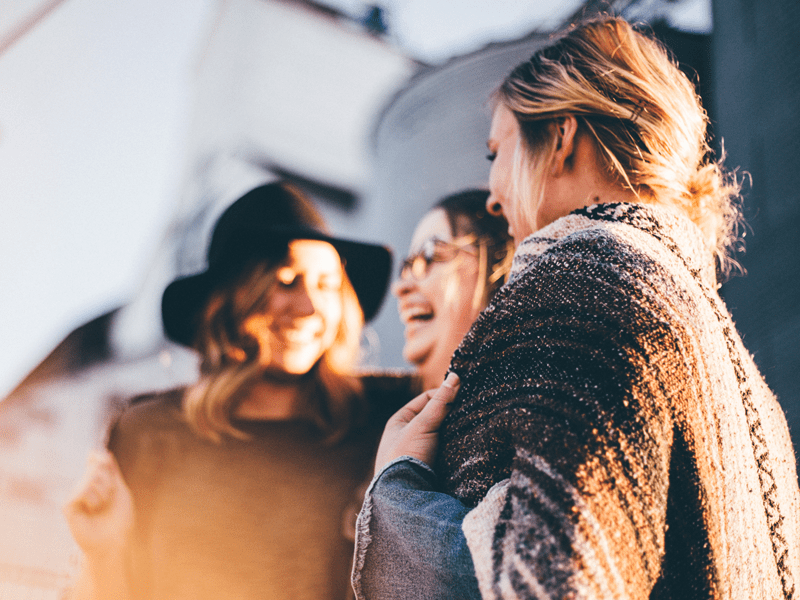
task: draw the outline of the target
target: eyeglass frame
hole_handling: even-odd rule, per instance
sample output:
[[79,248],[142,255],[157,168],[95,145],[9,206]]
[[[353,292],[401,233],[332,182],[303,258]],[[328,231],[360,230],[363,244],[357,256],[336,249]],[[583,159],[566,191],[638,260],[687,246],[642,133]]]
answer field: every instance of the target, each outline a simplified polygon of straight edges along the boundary
[[[424,280],[430,273],[431,266],[435,263],[446,263],[455,259],[461,251],[476,256],[480,254],[476,245],[478,238],[474,236],[464,236],[460,238],[469,240],[462,243],[451,242],[434,237],[426,240],[417,252],[409,255],[400,263],[399,278],[404,280],[408,277],[413,280],[418,281]],[[452,254],[445,257],[436,254],[437,250],[441,251],[442,247],[451,250]]]

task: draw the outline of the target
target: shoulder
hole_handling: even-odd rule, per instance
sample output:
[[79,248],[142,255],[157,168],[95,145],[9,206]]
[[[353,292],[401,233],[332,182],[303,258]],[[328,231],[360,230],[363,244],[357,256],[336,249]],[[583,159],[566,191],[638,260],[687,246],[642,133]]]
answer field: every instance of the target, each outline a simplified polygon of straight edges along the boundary
[[567,270],[577,275],[590,275],[600,272],[610,272],[638,268],[654,260],[645,247],[634,240],[625,237],[620,231],[599,224],[571,232],[557,239],[542,237],[529,238],[522,243],[515,254],[511,281],[531,282],[535,277],[554,272],[563,272]]
[[130,399],[116,421],[113,427],[123,427],[127,428],[144,426],[151,427],[168,424],[174,422],[180,413],[182,400],[186,388],[178,388],[165,391],[139,395]]
[[422,391],[420,382],[413,374],[407,371],[395,370],[383,370],[364,373],[360,375],[366,400],[370,409],[370,413],[378,415],[382,418],[387,418],[393,414]]
[[679,281],[682,288],[710,287],[715,290],[717,282],[713,254],[705,247],[703,235],[686,216],[676,210],[660,206],[622,203],[597,205],[576,211],[550,224],[523,241],[516,250],[509,280],[529,280],[552,271],[573,270],[576,275],[595,276],[599,274],[612,277],[633,275],[647,279],[658,279],[669,288],[670,280]]
[[107,446],[117,458],[125,473],[124,464],[138,459],[152,451],[157,453],[165,440],[174,438],[188,428],[181,416],[181,405],[184,389],[180,388],[163,392],[143,395],[132,398],[110,427],[107,442]]
[[[701,295],[688,279],[692,277],[687,270],[683,276],[640,243],[635,234],[602,224],[577,228],[557,238],[546,239],[534,237],[524,240],[515,256],[516,270],[513,277],[498,293],[477,321],[456,354],[456,362],[460,374],[477,360],[489,357],[511,357],[510,351],[523,361],[532,352],[556,352],[556,346],[606,348],[611,343],[627,346],[650,340],[645,346],[652,347],[655,339],[666,342],[683,324],[692,307],[702,301]],[[508,368],[502,360],[497,368]]]
[[518,249],[511,278],[494,302],[496,310],[503,314],[510,310],[518,316],[527,310],[554,310],[560,307],[568,312],[581,311],[587,316],[609,311],[627,313],[655,309],[669,299],[684,296],[687,289],[695,289],[693,274],[678,263],[674,254],[659,243],[653,243],[652,235],[625,224],[582,222],[583,227],[568,231],[556,238],[534,236],[524,241]]

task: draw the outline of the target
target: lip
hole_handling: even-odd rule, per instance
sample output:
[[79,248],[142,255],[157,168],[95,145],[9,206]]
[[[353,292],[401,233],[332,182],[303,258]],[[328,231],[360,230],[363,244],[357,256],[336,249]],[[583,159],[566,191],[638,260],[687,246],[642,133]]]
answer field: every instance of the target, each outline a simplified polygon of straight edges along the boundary
[[316,326],[309,326],[307,327],[279,327],[272,330],[275,337],[283,343],[290,346],[301,346],[315,342],[321,337],[321,329]]
[[425,336],[424,332],[434,324],[435,317],[424,320],[419,320],[412,318],[418,314],[432,314],[430,307],[415,305],[414,306],[404,307],[400,309],[400,319],[404,326],[404,337],[407,343],[421,335]]
[[[435,314],[432,306],[426,302],[403,302],[399,304],[399,316],[402,323],[407,327],[420,324],[426,324],[433,320]],[[418,316],[431,315],[430,319],[417,319]]]

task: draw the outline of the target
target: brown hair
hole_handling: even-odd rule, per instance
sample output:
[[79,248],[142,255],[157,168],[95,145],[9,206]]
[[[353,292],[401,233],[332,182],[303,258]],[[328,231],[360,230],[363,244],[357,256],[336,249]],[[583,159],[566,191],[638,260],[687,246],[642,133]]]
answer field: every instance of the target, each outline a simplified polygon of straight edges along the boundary
[[[201,354],[201,380],[186,392],[183,402],[183,412],[191,427],[201,436],[217,441],[225,434],[244,439],[249,436],[234,424],[233,417],[240,401],[250,386],[263,376],[264,369],[259,360],[260,349],[256,340],[243,332],[241,326],[249,316],[262,310],[273,288],[281,261],[263,261],[250,264],[228,285],[221,286],[211,293],[202,313],[194,348]],[[307,387],[307,397],[311,400],[315,423],[331,442],[340,439],[349,429],[358,414],[362,399],[360,381],[352,374],[358,353],[363,316],[356,294],[343,268],[342,317],[334,342],[300,384]]]
[[601,16],[577,25],[510,73],[495,93],[495,99],[514,114],[520,126],[522,142],[514,161],[514,182],[524,217],[532,224],[531,213],[541,193],[540,175],[555,147],[553,120],[565,115],[574,115],[581,130],[593,139],[610,179],[619,181],[642,202],[674,206],[682,209],[701,230],[723,273],[727,274],[734,262],[730,255],[738,238],[738,226],[741,219],[738,201],[740,186],[734,175],[723,172],[720,161],[714,161],[707,137],[707,117],[692,83],[678,67],[665,47],[655,39],[638,31],[620,17]]
[[485,207],[489,194],[488,190],[469,189],[445,197],[437,202],[433,209],[442,209],[447,217],[452,236],[475,236],[479,263],[478,284],[475,291],[473,307],[482,309],[506,281],[510,268],[514,252],[513,240],[508,233],[508,223],[504,217],[490,214]]

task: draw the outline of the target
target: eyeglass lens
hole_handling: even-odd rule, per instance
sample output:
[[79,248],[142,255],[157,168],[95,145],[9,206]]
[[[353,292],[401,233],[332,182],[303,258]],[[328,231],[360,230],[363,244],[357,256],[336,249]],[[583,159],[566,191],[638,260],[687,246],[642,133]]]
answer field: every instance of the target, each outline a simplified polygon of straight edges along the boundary
[[407,257],[400,265],[400,277],[403,278],[410,276],[418,280],[425,278],[428,274],[432,263],[437,262],[447,262],[453,259],[457,255],[459,251],[469,246],[470,244],[462,246],[457,245],[434,238],[425,241],[418,252]]

